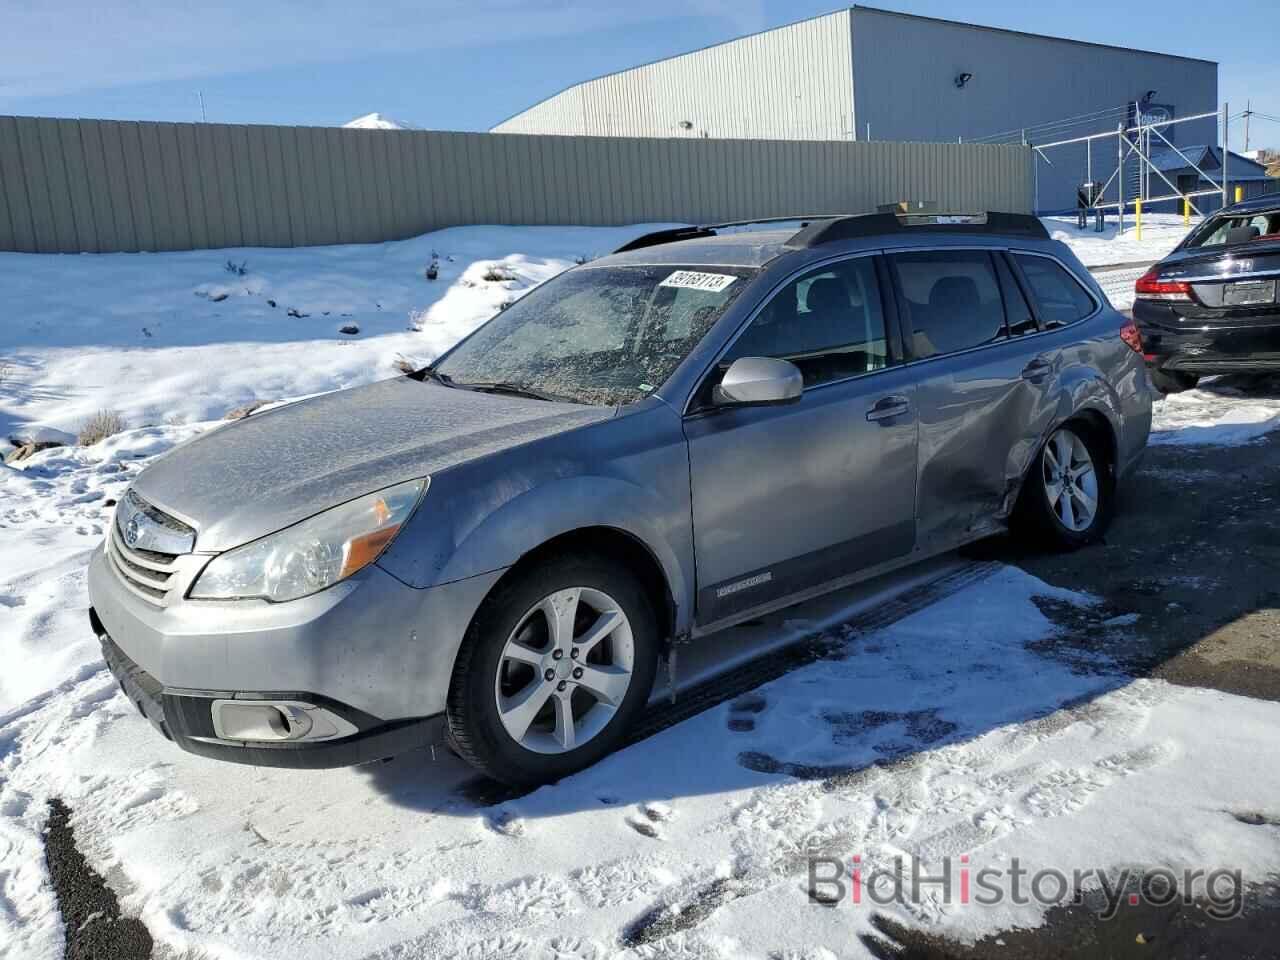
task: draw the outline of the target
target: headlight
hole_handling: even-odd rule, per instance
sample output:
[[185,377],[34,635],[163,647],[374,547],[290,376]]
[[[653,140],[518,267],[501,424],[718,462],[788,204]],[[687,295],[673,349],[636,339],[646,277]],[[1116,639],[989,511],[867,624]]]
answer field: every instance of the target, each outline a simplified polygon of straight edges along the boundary
[[260,598],[276,602],[293,600],[324,589],[348,577],[377,559],[413,512],[427,486],[428,478],[399,484],[334,507],[307,520],[215,557],[200,575],[189,595],[195,599],[223,599]]

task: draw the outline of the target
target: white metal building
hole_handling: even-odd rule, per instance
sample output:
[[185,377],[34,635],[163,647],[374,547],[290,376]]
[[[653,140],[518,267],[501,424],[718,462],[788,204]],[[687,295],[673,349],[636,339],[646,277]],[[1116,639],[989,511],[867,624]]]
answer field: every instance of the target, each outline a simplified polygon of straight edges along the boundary
[[[1045,142],[1108,129],[1133,121],[1134,103],[1179,117],[1213,111],[1218,105],[1218,70],[1215,62],[853,6],[828,14],[576,84],[493,127],[493,132],[613,136],[839,140],[954,141]],[[1041,207],[1068,206],[1085,171],[1048,171]],[[1185,143],[1214,143],[1218,139],[1213,119],[1172,128]]]

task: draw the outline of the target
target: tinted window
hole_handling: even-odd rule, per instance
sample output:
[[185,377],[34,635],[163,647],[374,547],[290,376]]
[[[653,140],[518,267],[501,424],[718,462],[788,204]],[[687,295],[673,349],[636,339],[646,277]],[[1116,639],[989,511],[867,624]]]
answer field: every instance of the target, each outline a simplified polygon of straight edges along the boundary
[[958,250],[898,254],[892,257],[900,286],[914,357],[921,358],[950,353],[1002,339],[1005,323],[1003,301],[991,257],[987,252]]
[[720,365],[724,367],[738,357],[770,357],[790,360],[802,370],[806,387],[880,369],[889,363],[884,316],[872,259],[862,258],[822,267],[794,280],[775,295],[736,341]]
[[1059,326],[1074,322],[1091,314],[1095,308],[1094,301],[1080,284],[1057,262],[1043,257],[1015,255],[1038,306],[1043,321],[1046,326]]

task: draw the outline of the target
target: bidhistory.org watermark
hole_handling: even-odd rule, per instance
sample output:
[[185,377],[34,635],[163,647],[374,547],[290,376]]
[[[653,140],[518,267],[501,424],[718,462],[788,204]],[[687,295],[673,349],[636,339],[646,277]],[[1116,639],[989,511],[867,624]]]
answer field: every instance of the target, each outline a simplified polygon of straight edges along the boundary
[[848,861],[815,855],[808,858],[809,901],[822,906],[916,904],[930,900],[947,904],[993,906],[1006,903],[1044,906],[1098,904],[1100,918],[1110,920],[1126,906],[1167,907],[1180,899],[1184,904],[1203,903],[1207,915],[1216,920],[1232,920],[1243,912],[1245,890],[1241,870],[1228,868],[1171,870],[1165,867],[1061,870],[1053,867],[1028,870],[1016,856],[998,865],[974,865],[969,855],[945,858],[939,863],[926,866],[914,857],[895,856],[887,865],[867,865],[857,854]]

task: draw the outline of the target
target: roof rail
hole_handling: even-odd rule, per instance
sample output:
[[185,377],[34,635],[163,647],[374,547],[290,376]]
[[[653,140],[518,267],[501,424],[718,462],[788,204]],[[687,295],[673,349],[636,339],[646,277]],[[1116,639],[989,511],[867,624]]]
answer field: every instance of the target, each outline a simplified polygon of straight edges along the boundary
[[694,238],[716,236],[715,230],[708,227],[694,226],[672,228],[656,231],[639,236],[612,251],[615,254]]
[[763,224],[800,222],[802,228],[785,243],[787,248],[802,249],[847,239],[895,233],[905,230],[927,227],[932,231],[1023,235],[1039,239],[1050,239],[1042,222],[1035,215],[997,212],[981,213],[887,213],[791,215],[669,228],[641,235],[612,251],[616,254],[691,239],[716,236],[718,231],[725,228]]
[[976,214],[909,214],[881,213],[846,216],[811,223],[788,240],[786,246],[793,249],[802,249],[844,240],[927,228],[930,232],[983,233],[1027,236],[1039,239],[1049,239],[1049,234],[1041,221],[1033,215],[995,212]]
[[718,230],[726,228],[762,224],[800,222],[803,228],[816,220],[832,220],[847,216],[847,214],[826,213],[815,215],[792,215],[740,220],[693,226],[669,228],[641,235],[613,251],[615,254],[688,239],[716,236]]

